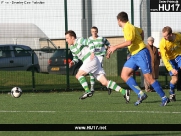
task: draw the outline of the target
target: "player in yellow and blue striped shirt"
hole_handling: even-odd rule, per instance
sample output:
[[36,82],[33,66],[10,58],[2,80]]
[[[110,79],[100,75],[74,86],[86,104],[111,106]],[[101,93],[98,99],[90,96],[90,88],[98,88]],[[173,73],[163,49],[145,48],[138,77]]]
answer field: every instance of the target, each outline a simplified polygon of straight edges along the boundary
[[134,92],[138,95],[138,99],[135,105],[139,105],[144,100],[147,98],[147,95],[143,92],[141,90],[134,79],[131,75],[133,71],[135,71],[140,67],[144,76],[144,77],[151,86],[152,84],[152,86],[157,93],[158,93],[162,100],[161,106],[165,106],[166,104],[170,102],[169,98],[165,96],[165,94],[160,85],[155,79],[153,79],[151,72],[151,59],[150,54],[143,41],[138,30],[137,31],[136,27],[129,23],[128,18],[128,16],[126,12],[120,12],[117,16],[118,25],[123,28],[124,38],[125,38],[125,42],[122,43],[114,46],[110,46],[109,51],[111,53],[113,53],[116,49],[125,47],[129,47],[128,48],[131,54],[131,56],[126,62],[123,67],[121,74],[121,77]]

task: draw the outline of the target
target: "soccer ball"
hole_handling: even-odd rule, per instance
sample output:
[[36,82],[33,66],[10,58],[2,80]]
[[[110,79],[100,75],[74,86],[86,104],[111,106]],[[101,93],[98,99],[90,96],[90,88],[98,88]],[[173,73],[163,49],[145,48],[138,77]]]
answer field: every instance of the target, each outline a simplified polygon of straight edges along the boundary
[[17,87],[13,87],[11,91],[11,93],[12,97],[17,98],[19,98],[21,96],[22,92],[21,88]]

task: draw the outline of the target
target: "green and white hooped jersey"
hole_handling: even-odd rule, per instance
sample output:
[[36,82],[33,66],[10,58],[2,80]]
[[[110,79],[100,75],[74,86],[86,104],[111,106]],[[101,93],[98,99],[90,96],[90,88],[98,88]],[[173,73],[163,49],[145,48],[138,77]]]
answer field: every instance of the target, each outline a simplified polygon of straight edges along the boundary
[[73,62],[76,63],[80,60],[79,59],[83,61],[83,62],[89,58],[91,54],[91,52],[94,52],[95,48],[94,44],[88,39],[81,38],[77,38],[79,39],[76,39],[75,44],[70,46],[70,49],[72,53],[73,57]]
[[106,50],[105,46],[108,46],[106,47],[110,46],[110,44],[108,40],[106,38],[98,36],[96,39],[93,39],[92,35],[91,37],[90,35],[89,39],[92,43],[93,41],[93,43],[95,47],[95,55],[97,56],[101,56],[99,55],[104,56],[106,54]]

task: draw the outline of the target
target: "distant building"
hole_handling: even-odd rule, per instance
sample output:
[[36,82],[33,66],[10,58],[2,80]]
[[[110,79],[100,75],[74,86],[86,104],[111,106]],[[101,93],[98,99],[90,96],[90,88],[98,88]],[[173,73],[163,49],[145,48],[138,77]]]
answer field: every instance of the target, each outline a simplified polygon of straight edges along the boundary
[[[0,4],[0,23],[32,23],[36,25],[51,39],[60,39],[64,38],[65,29],[64,4],[64,0],[43,0],[35,2],[31,1],[26,1],[20,0],[17,2],[13,1],[2,1]],[[83,19],[84,13],[85,15],[85,21],[91,18],[91,22],[92,26],[97,26],[99,29],[99,35],[107,37],[114,36],[122,36],[123,34],[121,28],[118,27],[116,17],[118,13],[122,11],[126,11],[129,15],[129,19],[131,22],[131,0],[71,0],[67,0],[68,29],[72,29],[76,32],[78,37],[82,37],[82,31],[84,31],[81,24]],[[151,20],[151,34],[155,39],[155,45],[157,46],[161,37],[160,34],[161,31],[164,26],[171,26],[174,31],[180,31],[181,33],[180,20],[181,12],[150,12]],[[141,22],[140,21],[141,9],[140,11],[141,5],[145,0],[134,0],[134,25],[140,27]],[[88,12],[85,8],[85,13],[82,12],[83,8],[82,2],[84,1],[86,3],[87,1],[92,2]],[[87,27],[85,31],[89,31],[91,29]],[[91,16],[87,16],[86,12],[87,13],[91,13]],[[149,6],[144,8],[149,10]],[[147,37],[144,38],[147,39]]]

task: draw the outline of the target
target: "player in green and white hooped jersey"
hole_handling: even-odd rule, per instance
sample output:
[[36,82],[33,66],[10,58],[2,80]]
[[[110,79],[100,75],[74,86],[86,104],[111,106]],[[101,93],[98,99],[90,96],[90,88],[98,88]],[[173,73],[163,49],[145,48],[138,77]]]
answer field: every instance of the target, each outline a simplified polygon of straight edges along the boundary
[[66,42],[67,42],[69,46],[73,56],[73,60],[69,63],[69,67],[73,66],[74,64],[78,62],[79,59],[82,60],[83,64],[82,65],[79,69],[78,74],[77,72],[76,77],[82,86],[84,88],[85,92],[80,98],[80,99],[84,99],[92,96],[92,92],[90,90],[88,86],[88,84],[85,78],[85,75],[89,74],[87,73],[92,73],[95,78],[105,86],[108,88],[114,89],[115,91],[120,92],[123,94],[126,101],[127,103],[130,100],[129,95],[130,92],[124,89],[117,85],[114,81],[108,80],[106,79],[104,70],[103,69],[101,66],[101,64],[98,59],[94,54],[95,48],[94,44],[87,39],[80,38],[76,38],[76,35],[74,31],[70,30],[65,33]]
[[[95,46],[95,54],[99,60],[102,66],[103,66],[103,59],[106,54],[107,50],[108,49],[110,45],[109,41],[105,38],[100,36],[98,36],[98,28],[95,26],[94,25],[91,29],[91,35],[93,35],[89,37],[89,39]],[[91,92],[94,92],[95,79],[93,75],[90,73],[89,72],[90,78]],[[108,91],[109,95],[111,93],[111,89],[109,90]]]

